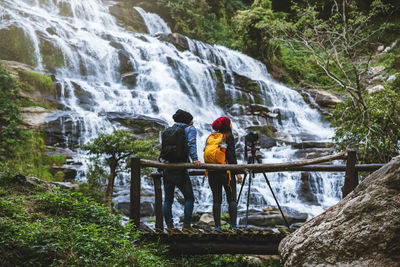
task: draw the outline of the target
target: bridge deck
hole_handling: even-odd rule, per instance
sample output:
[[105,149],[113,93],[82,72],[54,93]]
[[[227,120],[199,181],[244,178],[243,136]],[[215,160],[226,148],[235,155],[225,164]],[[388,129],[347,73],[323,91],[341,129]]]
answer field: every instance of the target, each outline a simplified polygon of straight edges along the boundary
[[283,229],[278,232],[270,230],[256,230],[254,229],[240,230],[234,232],[228,231],[218,231],[216,232],[197,230],[191,233],[184,233],[176,229],[172,232],[159,232],[148,231],[144,232],[141,237],[142,239],[169,245],[169,251],[173,254],[248,254],[271,255],[277,255],[279,242],[288,234]]

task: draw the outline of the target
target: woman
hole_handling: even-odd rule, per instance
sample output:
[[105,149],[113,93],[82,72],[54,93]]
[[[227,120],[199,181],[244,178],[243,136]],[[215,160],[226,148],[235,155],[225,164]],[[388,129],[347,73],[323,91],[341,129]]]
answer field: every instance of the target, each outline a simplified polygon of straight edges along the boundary
[[[209,171],[208,175],[209,179],[208,178],[213,197],[213,214],[216,230],[221,230],[221,223],[220,225],[221,218],[222,190],[222,186],[225,191],[229,208],[230,224],[230,228],[234,230],[237,229],[237,214],[236,191],[236,182],[241,184],[242,180],[241,174],[237,174],[237,182],[234,173],[230,175],[225,171]],[[213,122],[212,127],[215,131],[223,134],[227,146],[225,154],[226,162],[229,164],[237,164],[237,160],[235,152],[235,145],[234,138],[232,134],[232,125],[230,119],[227,117],[220,117]]]

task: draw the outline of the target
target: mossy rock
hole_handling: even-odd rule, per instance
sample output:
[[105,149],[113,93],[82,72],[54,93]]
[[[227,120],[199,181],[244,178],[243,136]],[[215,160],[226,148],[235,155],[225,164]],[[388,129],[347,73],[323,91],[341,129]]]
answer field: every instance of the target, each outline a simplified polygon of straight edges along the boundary
[[56,98],[56,93],[55,86],[52,79],[49,75],[35,72],[24,69],[17,69],[18,79],[22,83],[20,94],[23,97],[29,102],[37,103],[38,106],[44,106],[49,109],[54,109],[57,103]]
[[55,68],[64,66],[65,64],[64,54],[60,48],[55,46],[49,41],[45,39],[41,38],[40,41],[40,48],[42,56],[43,62],[47,69],[53,71]]
[[46,92],[50,94],[55,94],[54,85],[51,77],[48,75],[35,72],[31,72],[24,69],[18,69],[18,74],[20,81],[25,82],[31,86],[33,90],[38,90],[42,92]]
[[144,33],[148,33],[147,27],[144,22],[144,21],[139,12],[134,9],[132,4],[128,3],[119,3],[109,8],[110,12],[117,20],[119,24],[120,24],[127,29],[134,32]]
[[9,28],[0,29],[0,58],[4,60],[11,60],[21,62],[32,66],[36,66],[37,62],[35,55],[34,47],[32,42],[24,33],[23,29],[14,26],[10,26]]
[[274,138],[277,131],[277,130],[274,126],[268,125],[264,125],[260,126],[250,126],[245,129],[250,132],[253,131],[254,131],[261,135],[265,135],[271,138]]

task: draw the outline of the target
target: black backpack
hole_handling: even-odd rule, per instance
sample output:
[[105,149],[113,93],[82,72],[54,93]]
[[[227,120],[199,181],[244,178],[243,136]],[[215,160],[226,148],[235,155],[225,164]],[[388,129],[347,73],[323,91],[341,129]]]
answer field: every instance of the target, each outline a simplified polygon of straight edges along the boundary
[[189,125],[179,125],[175,124],[167,129],[162,133],[162,145],[161,149],[160,158],[167,161],[172,163],[183,162],[188,162],[189,149],[187,144],[187,140],[185,132],[185,128]]

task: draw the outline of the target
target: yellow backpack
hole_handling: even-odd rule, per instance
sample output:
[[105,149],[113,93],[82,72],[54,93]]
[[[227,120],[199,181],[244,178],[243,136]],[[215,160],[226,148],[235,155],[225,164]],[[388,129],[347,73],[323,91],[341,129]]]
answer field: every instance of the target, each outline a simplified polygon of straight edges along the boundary
[[213,133],[207,138],[206,145],[204,152],[204,161],[205,163],[209,163],[226,164],[226,160],[225,153],[227,146],[224,136],[222,133]]
[[[213,133],[207,138],[206,145],[206,146],[204,150],[204,162],[206,163],[223,164],[227,164],[226,157],[225,153],[227,148],[227,144],[224,135],[221,133]],[[229,170],[227,172],[229,176],[229,179],[228,184],[230,188],[230,186],[231,174]],[[203,184],[205,179],[205,178],[208,174],[208,170],[206,170],[205,175],[203,179]]]

